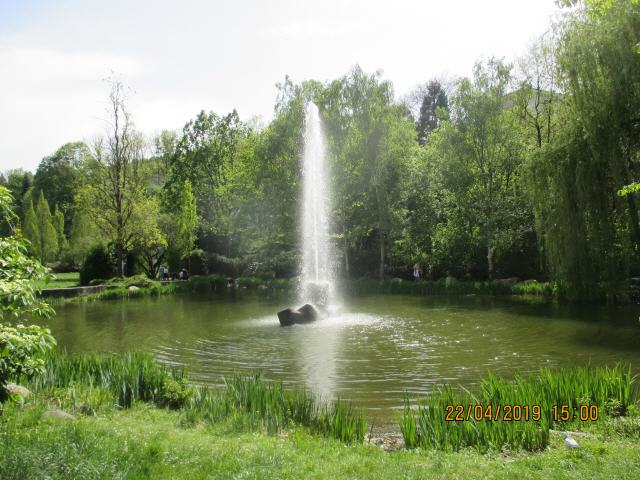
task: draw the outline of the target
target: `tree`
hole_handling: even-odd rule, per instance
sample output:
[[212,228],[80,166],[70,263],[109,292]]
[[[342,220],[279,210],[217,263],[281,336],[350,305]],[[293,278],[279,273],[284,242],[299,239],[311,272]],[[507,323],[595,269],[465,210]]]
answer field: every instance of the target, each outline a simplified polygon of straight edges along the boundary
[[65,213],[65,222],[69,223],[72,217],[74,197],[78,182],[79,169],[89,155],[89,150],[84,142],[74,142],[63,145],[53,154],[44,158],[40,163],[33,179],[33,184],[36,194],[43,192],[48,201],[53,205],[59,206]]
[[416,123],[416,128],[418,137],[418,141],[422,146],[425,143],[427,135],[439,126],[438,109],[442,109],[448,111],[449,108],[447,95],[439,81],[433,80],[428,83],[426,92],[421,103],[419,119]]
[[235,110],[229,114],[221,117],[213,112],[208,113],[200,112],[196,118],[185,125],[181,138],[177,143],[171,164],[169,176],[164,188],[165,202],[171,210],[173,205],[179,204],[184,182],[189,181],[196,199],[198,211],[202,219],[204,229],[213,233],[225,234],[224,218],[221,214],[221,198],[218,194],[219,187],[225,182],[225,173],[229,164],[234,162],[241,142],[246,133],[246,129],[242,124]]
[[475,64],[473,80],[463,78],[453,99],[452,117],[456,131],[443,146],[453,155],[452,164],[458,171],[449,185],[456,193],[456,199],[466,206],[485,248],[487,272],[490,279],[494,275],[496,249],[507,248],[531,226],[531,213],[524,204],[524,195],[517,181],[521,168],[523,153],[515,115],[510,108],[507,96],[511,67],[498,60],[492,59],[485,64]]
[[33,176],[32,174],[21,169],[15,169],[7,172],[7,186],[13,199],[15,199],[13,207],[14,211],[18,216],[18,218],[22,219],[24,215],[24,195],[31,189],[33,181]]
[[559,88],[557,74],[557,67],[554,49],[553,38],[542,37],[530,49],[528,53],[519,63],[520,76],[518,89],[515,94],[517,107],[522,119],[528,127],[534,132],[535,146],[540,149],[543,144],[550,143],[555,132],[557,119],[556,112],[560,102]]
[[24,214],[24,218],[22,222],[22,229],[26,238],[29,242],[29,251],[33,254],[37,256],[38,249],[40,244],[40,230],[38,227],[35,210],[33,207],[33,202],[29,200],[28,206],[25,210]]
[[65,234],[65,219],[64,214],[60,208],[56,205],[52,219],[54,227],[56,232],[56,236],[58,241],[57,252],[58,256],[63,252],[68,249],[68,241]]
[[89,213],[80,208],[76,208],[72,221],[70,240],[70,245],[71,253],[75,266],[79,268],[83,263],[91,248],[100,241],[100,235],[95,223],[90,217]]
[[[319,100],[322,113],[326,121],[330,146],[335,215],[337,226],[344,245],[345,260],[349,259],[349,252],[355,246],[377,244],[377,255],[376,270],[380,278],[384,277],[388,250],[399,230],[398,226],[401,215],[401,189],[405,167],[415,144],[413,125],[407,116],[405,107],[393,103],[393,93],[391,85],[380,78],[380,72],[369,75],[356,66],[346,75],[327,86]],[[365,260],[358,263],[369,263]]]
[[[640,29],[640,4],[631,1],[599,2],[592,1],[571,15],[563,25],[559,37],[556,57],[562,80],[563,101],[558,122],[561,127],[552,142],[531,156],[529,171],[532,198],[536,213],[536,225],[544,245],[550,272],[568,297],[576,299],[617,298],[622,290],[621,285],[630,274],[640,272],[638,250],[640,243],[640,229],[635,192],[623,197],[616,194],[621,187],[640,177],[640,79],[640,55],[636,53],[637,33]],[[596,4],[605,7],[594,11]]]
[[136,205],[133,214],[133,219],[136,226],[136,235],[135,244],[139,250],[142,261],[139,263],[145,271],[149,278],[157,278],[160,263],[164,257],[167,245],[167,241],[164,234],[160,230],[159,226],[160,218],[160,210],[157,198],[153,197],[145,197],[143,203]]
[[38,232],[36,239],[37,243],[32,243],[36,255],[43,263],[53,260],[59,251],[58,244],[58,238],[49,206],[49,205],[42,192],[40,193],[35,213],[35,221]]
[[[13,198],[7,188],[0,186],[0,215],[5,222],[12,226],[12,236],[0,238],[0,312],[0,319],[6,316],[20,317],[26,314],[44,319],[55,313],[50,306],[38,298],[34,282],[46,278],[48,271],[37,261],[28,257],[26,245],[15,225],[17,218],[13,211],[12,204]],[[0,324],[0,396],[0,404],[7,399],[6,384],[10,379],[22,376],[30,377],[45,370],[42,355],[56,343],[48,329],[36,325],[28,326],[19,325],[15,327],[10,325]]]
[[125,105],[125,94],[123,84],[114,80],[109,97],[110,119],[110,128],[107,136],[96,141],[84,171],[85,178],[76,198],[76,205],[84,210],[94,222],[107,241],[113,244],[117,259],[117,274],[124,277],[125,271],[125,253],[134,247],[138,233],[134,213],[136,206],[144,203],[146,197],[144,164],[142,164],[144,144],[141,136],[135,129],[130,115]]
[[196,209],[197,210],[195,198],[192,192],[190,180],[185,180],[180,195],[180,199],[175,211],[171,213],[165,221],[166,229],[168,233],[168,252],[170,269],[174,271],[178,270],[180,262],[189,255],[194,245],[196,239],[197,217]]

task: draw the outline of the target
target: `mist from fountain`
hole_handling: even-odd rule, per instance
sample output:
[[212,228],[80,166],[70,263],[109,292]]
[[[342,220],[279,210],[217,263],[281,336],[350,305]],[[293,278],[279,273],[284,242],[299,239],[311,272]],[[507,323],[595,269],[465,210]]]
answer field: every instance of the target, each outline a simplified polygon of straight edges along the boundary
[[334,265],[329,236],[330,226],[328,215],[329,191],[326,172],[326,151],[321,119],[317,106],[311,102],[306,105],[305,118],[304,147],[302,162],[302,181],[303,185],[301,218],[302,226],[302,257],[300,293],[300,301],[309,302],[321,307],[328,308],[334,298]]

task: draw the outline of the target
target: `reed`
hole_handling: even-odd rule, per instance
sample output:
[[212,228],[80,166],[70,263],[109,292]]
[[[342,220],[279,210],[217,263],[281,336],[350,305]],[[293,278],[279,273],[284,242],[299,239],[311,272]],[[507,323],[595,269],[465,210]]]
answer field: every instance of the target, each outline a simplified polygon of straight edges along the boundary
[[[424,402],[412,409],[408,397],[400,421],[400,428],[407,448],[421,447],[448,450],[458,450],[465,447],[474,447],[480,450],[509,448],[513,449],[542,450],[549,444],[549,431],[554,425],[564,429],[568,424],[580,421],[571,419],[567,422],[560,422],[553,418],[553,406],[567,405],[571,412],[583,405],[597,405],[601,415],[624,415],[634,404],[636,396],[634,389],[635,382],[629,366],[619,364],[614,367],[581,367],[557,370],[543,369],[536,376],[517,376],[512,380],[506,380],[491,375],[481,383],[479,393],[475,395],[468,391],[456,392],[448,385],[431,393]],[[446,421],[447,408],[451,405],[475,406],[540,405],[540,419],[503,420],[501,416],[496,420],[471,418],[460,421]],[[612,404],[616,406],[615,413],[607,407]]]
[[207,387],[198,387],[185,410],[184,418],[186,422],[191,423],[204,420],[215,423],[228,419],[238,428],[263,428],[272,433],[297,425],[307,427],[313,432],[349,443],[363,440],[366,429],[366,423],[363,415],[341,401],[321,404],[312,393],[305,389],[289,390],[284,389],[281,383],[273,383],[265,381],[260,374],[250,376],[236,375],[225,379],[225,388],[221,390],[213,390]]
[[206,386],[190,386],[183,370],[171,369],[157,364],[149,354],[141,352],[133,352],[122,355],[94,354],[71,355],[56,351],[46,357],[46,373],[33,379],[31,386],[34,390],[46,392],[58,389],[56,397],[62,407],[69,406],[73,411],[94,412],[102,405],[113,403],[120,408],[130,408],[137,402],[146,402],[174,409],[181,409],[184,422],[193,424],[203,420],[212,423],[228,421],[238,429],[264,429],[272,434],[290,427],[303,426],[321,435],[337,438],[346,443],[363,440],[366,429],[365,417],[343,402],[322,403],[307,389],[285,389],[281,382],[267,382],[260,374],[250,375],[234,375],[224,380],[224,388],[213,389]]

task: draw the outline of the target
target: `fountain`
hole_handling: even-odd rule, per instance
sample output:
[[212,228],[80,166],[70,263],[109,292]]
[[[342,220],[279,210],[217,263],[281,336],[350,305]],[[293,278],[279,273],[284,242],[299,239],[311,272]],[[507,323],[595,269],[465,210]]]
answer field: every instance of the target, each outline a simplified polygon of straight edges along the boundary
[[299,290],[299,300],[305,305],[298,310],[287,309],[277,314],[282,325],[312,321],[318,317],[318,310],[325,312],[332,301],[333,293],[333,272],[332,257],[329,238],[329,224],[327,212],[328,194],[328,187],[325,174],[325,149],[322,125],[317,106],[310,101],[306,106],[305,119],[304,148],[302,163],[302,209],[300,213],[302,225],[302,260]]

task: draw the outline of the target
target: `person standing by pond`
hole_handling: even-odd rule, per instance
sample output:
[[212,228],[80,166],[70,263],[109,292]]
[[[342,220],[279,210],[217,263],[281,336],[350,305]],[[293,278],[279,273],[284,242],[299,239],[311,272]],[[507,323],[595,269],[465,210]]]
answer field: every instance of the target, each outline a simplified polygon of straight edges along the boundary
[[420,263],[418,261],[413,267],[413,273],[414,279],[415,281],[419,281],[421,279],[422,275],[422,268]]

